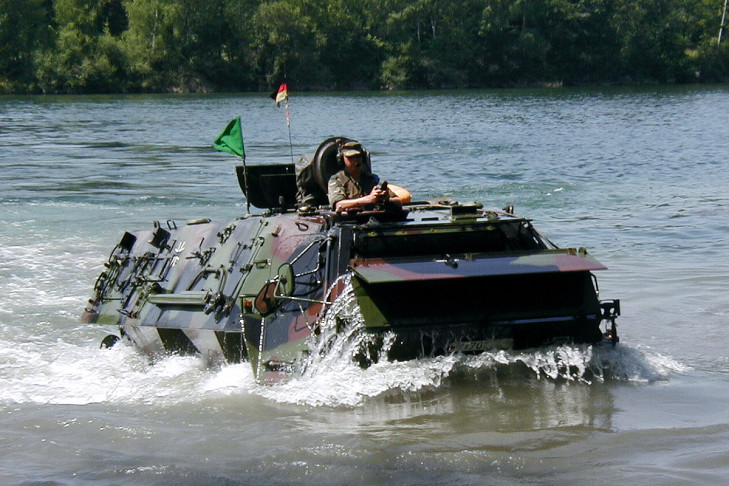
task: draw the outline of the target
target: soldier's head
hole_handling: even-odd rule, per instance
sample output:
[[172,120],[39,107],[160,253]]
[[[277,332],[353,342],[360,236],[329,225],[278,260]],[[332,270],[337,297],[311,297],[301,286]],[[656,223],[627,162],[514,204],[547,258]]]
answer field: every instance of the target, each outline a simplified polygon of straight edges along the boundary
[[351,141],[344,144],[341,151],[344,165],[347,167],[357,166],[361,165],[364,159],[364,150],[362,146],[359,142]]

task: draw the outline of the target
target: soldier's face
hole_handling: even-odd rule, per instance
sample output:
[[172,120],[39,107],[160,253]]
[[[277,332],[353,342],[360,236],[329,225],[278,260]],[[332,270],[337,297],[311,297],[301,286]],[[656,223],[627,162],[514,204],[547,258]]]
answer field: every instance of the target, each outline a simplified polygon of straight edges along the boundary
[[356,156],[347,157],[349,156],[344,156],[345,165],[348,167],[353,168],[358,168],[361,164],[363,159],[361,155],[354,155]]

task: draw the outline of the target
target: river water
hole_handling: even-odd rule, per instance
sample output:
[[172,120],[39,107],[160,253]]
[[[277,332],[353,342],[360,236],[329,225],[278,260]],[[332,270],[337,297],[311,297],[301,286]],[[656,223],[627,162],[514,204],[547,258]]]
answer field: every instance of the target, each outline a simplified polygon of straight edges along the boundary
[[[729,87],[671,87],[370,94],[292,94],[290,140],[284,110],[262,95],[65,97],[0,97],[0,429],[0,484],[217,484],[614,484],[721,484],[729,473]],[[152,364],[128,345],[99,350],[99,342],[111,329],[78,321],[103,263],[125,229],[147,229],[155,220],[208,218],[227,221],[247,212],[234,175],[235,157],[211,150],[211,142],[229,120],[241,115],[249,165],[288,161],[335,134],[360,139],[372,153],[374,170],[388,181],[409,188],[417,200],[445,196],[495,207],[511,205],[560,247],[585,246],[610,269],[599,273],[601,297],[622,299],[618,347],[561,346],[523,352],[494,352],[475,357],[450,356],[404,363],[380,363],[363,371],[344,358],[325,359],[279,386],[257,385],[246,363],[209,370],[199,358],[171,356]]]

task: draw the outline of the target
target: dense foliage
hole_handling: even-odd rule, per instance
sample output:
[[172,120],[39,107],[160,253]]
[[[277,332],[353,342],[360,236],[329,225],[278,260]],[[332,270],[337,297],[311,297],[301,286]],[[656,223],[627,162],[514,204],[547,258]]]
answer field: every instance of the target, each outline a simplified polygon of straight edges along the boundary
[[32,92],[55,93],[247,90],[268,90],[285,78],[296,89],[439,88],[598,83],[691,82],[729,79],[729,40],[717,42],[724,0],[185,0],[0,0],[0,92]]

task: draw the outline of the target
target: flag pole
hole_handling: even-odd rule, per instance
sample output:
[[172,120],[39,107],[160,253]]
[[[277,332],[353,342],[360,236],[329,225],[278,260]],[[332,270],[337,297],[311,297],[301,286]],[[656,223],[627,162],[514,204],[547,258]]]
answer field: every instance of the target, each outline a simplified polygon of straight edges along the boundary
[[218,135],[213,143],[213,149],[229,153],[241,157],[243,170],[243,182],[247,205],[247,210],[250,215],[250,201],[248,181],[248,175],[246,163],[246,155],[244,145],[240,115],[229,122],[223,131]]
[[289,140],[290,151],[292,163],[294,163],[293,148],[291,133],[290,115],[288,93],[288,86],[284,77],[284,81],[280,85],[277,91],[271,94],[271,98],[276,102],[277,107],[279,107],[282,100],[285,104],[285,114],[287,123]]
[[289,142],[290,148],[291,159],[292,163],[295,163],[294,160],[292,140],[291,133],[291,129],[289,109],[289,103],[288,96],[287,96],[285,101],[286,117],[288,129]]
[[243,167],[243,171],[245,191],[246,198],[247,212],[250,216],[250,195],[248,181],[248,174],[245,154],[241,156],[241,158]]

